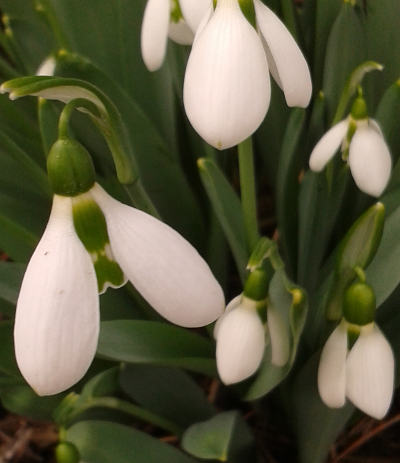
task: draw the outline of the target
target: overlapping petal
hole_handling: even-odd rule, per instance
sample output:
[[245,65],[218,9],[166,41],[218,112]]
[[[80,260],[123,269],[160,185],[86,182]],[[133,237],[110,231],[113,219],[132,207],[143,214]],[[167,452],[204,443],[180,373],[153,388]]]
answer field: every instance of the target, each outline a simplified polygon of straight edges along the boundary
[[194,248],[180,235],[170,227],[146,213],[125,205],[109,196],[100,186],[96,185],[91,189],[91,194],[102,210],[106,219],[112,252],[124,273],[150,305],[169,321],[185,327],[197,327],[206,325],[214,321],[222,314],[225,304],[222,290],[206,263]]
[[348,126],[348,121],[345,119],[332,127],[328,132],[326,132],[316,145],[313,150],[310,157],[309,163],[311,170],[318,172],[322,171],[326,165],[331,159],[339,148],[346,134]]
[[376,129],[374,125],[367,124],[358,127],[351,141],[349,151],[349,164],[351,172],[355,182],[360,190],[372,196],[379,197],[386,187],[390,177],[392,163],[389,150],[382,135]]
[[185,20],[193,32],[195,34],[204,16],[207,12],[212,6],[212,0],[179,0],[180,5],[183,16]]
[[169,27],[168,35],[170,39],[179,44],[184,45],[188,45],[192,44],[194,38],[194,34],[190,28],[184,20],[180,20],[180,21],[176,23],[174,22],[170,22]]
[[290,345],[288,331],[285,323],[281,315],[276,308],[270,305],[267,311],[267,322],[268,330],[271,341],[271,347],[272,353],[271,362],[272,364],[280,367],[285,365],[289,361]]
[[217,340],[218,336],[219,329],[223,320],[227,315],[231,311],[239,306],[243,295],[239,295],[230,301],[221,317],[219,317],[214,326],[213,335],[215,340]]
[[141,32],[141,51],[143,60],[149,71],[154,71],[160,68],[163,62],[165,56],[167,43],[170,19],[170,0],[148,0],[144,13]]
[[184,102],[187,115],[195,130],[210,144],[219,149],[223,149],[236,145],[251,135],[258,127],[264,118],[269,106],[270,96],[270,85],[267,60],[258,34],[243,15],[237,0],[219,0],[214,13],[206,25],[197,33],[187,65],[184,84]]
[[39,395],[49,395],[58,393],[78,382],[86,372],[95,354],[99,330],[99,304],[96,275],[89,255],[75,233],[72,217],[72,205],[71,198],[54,196],[52,212],[46,229],[30,261],[24,277],[17,304],[14,337],[17,363],[25,379]]
[[217,347],[216,352],[217,368],[222,381],[227,385],[239,382],[251,376],[258,368],[263,358],[265,347],[265,332],[264,327],[255,309],[243,306],[239,306],[231,311],[223,318],[218,331]]
[[[259,0],[255,0],[254,4],[256,14],[257,24],[269,50],[269,61],[270,67],[276,70],[277,82],[284,92],[286,101],[289,106],[295,106],[304,107],[308,106],[312,92],[312,86],[310,72],[306,61],[300,49],[291,34],[281,20],[263,3]],[[272,65],[270,58],[274,61]]]
[[394,385],[394,356],[390,345],[376,324],[362,328],[361,334],[350,352],[348,356],[346,368],[347,381],[346,392],[347,396],[353,403],[357,407],[372,417],[379,419],[383,418],[387,412],[390,406],[392,398]]
[[321,398],[326,405],[333,408],[337,408],[341,407],[345,404],[346,388],[346,371],[347,343],[347,332],[345,324],[342,322],[331,334],[326,343],[322,351],[319,364],[318,375],[318,387]]

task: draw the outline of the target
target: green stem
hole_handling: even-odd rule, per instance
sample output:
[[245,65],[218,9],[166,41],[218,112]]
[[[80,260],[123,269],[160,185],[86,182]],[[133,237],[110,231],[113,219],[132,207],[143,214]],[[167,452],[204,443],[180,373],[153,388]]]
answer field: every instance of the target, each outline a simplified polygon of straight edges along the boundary
[[177,436],[182,435],[182,429],[174,423],[162,417],[129,402],[112,397],[100,397],[89,399],[85,404],[69,416],[69,422],[85,411],[92,408],[98,408],[98,407],[111,409],[126,413],[136,418],[152,424],[169,432]]
[[252,144],[252,139],[249,138],[238,145],[239,165],[240,176],[241,198],[243,215],[248,249],[251,252],[254,247],[257,243],[259,239],[258,225],[257,220],[256,190],[255,183],[254,158]]
[[53,33],[59,48],[68,49],[68,41],[55,12],[53,8],[47,0],[37,0],[35,7],[36,11],[42,14],[50,27]]
[[152,201],[145,190],[141,181],[140,178],[136,178],[136,179],[133,183],[125,184],[123,185],[131,200],[133,205],[137,208],[142,210],[159,219],[161,219],[160,215]]
[[86,108],[91,113],[95,116],[100,117],[100,115],[97,106],[89,100],[82,98],[78,98],[72,100],[66,104],[62,111],[59,119],[58,130],[58,134],[59,138],[70,138],[69,129],[69,124],[72,113],[76,108]]
[[282,0],[281,2],[283,17],[284,17],[285,23],[291,33],[291,34],[296,40],[298,43],[298,38],[296,21],[294,5],[293,0]]

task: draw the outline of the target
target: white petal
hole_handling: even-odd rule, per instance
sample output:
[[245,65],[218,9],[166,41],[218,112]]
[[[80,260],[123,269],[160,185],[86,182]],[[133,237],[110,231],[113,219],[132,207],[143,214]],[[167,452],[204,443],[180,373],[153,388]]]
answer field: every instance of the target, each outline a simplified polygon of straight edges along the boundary
[[89,367],[96,351],[99,328],[99,303],[96,277],[90,257],[75,232],[72,219],[72,207],[71,198],[54,196],[52,212],[46,229],[30,261],[25,274],[17,303],[15,326],[15,349],[17,362],[23,376],[39,395],[48,395],[55,394],[67,389],[81,379]]
[[222,290],[206,263],[194,248],[180,235],[170,227],[146,213],[123,204],[110,196],[96,184],[90,191],[105,215],[112,251],[123,272],[150,305],[169,321],[185,327],[197,327],[206,325],[216,320],[222,313],[225,305]]
[[170,22],[168,35],[170,39],[171,39],[177,43],[183,45],[190,45],[193,43],[194,35],[192,31],[189,26],[182,20],[177,23],[173,22]]
[[265,117],[270,102],[270,85],[267,61],[260,38],[242,13],[237,0],[219,0],[215,11],[211,18],[196,36],[186,69],[184,85],[184,102],[187,115],[195,130],[210,144],[219,149],[223,149],[236,145],[251,135],[258,127]]
[[56,63],[54,56],[50,56],[44,60],[39,67],[36,72],[37,77],[38,76],[53,76],[55,71]]
[[197,29],[205,15],[212,6],[212,0],[179,0],[180,5],[183,16],[185,20],[193,32],[196,33]]
[[310,72],[306,61],[300,49],[290,33],[280,19],[265,5],[259,0],[254,1],[257,23],[271,53],[279,79],[278,83],[284,91],[286,101],[289,106],[297,106],[304,107],[308,106],[312,92],[312,86]]
[[272,355],[271,362],[274,365],[281,367],[285,365],[289,361],[290,346],[288,329],[280,313],[272,306],[268,306],[267,313],[267,323],[269,335],[271,342]]
[[386,187],[390,177],[392,164],[389,150],[384,139],[376,130],[373,126],[368,125],[358,128],[351,141],[349,151],[349,164],[351,172],[355,182],[360,190],[372,196],[379,197]]
[[374,324],[373,328],[367,327],[362,329],[361,334],[357,341],[351,350],[347,362],[347,385],[346,392],[347,396],[351,402],[365,413],[377,419],[383,418],[386,414],[390,406],[392,398],[394,385],[394,359],[391,347],[379,328]]
[[225,318],[227,314],[237,307],[238,307],[241,301],[243,295],[239,295],[230,301],[225,310],[223,314],[218,319],[214,326],[213,335],[215,340],[217,339],[219,330],[221,324],[223,319]]
[[160,68],[164,60],[166,50],[170,17],[170,0],[148,0],[144,13],[141,31],[141,51],[143,60],[149,71],[154,71]]
[[347,334],[345,324],[342,322],[332,333],[328,339],[322,351],[318,371],[318,388],[322,401],[328,406],[334,408],[342,407],[345,403],[346,377]]
[[322,171],[326,165],[331,159],[339,148],[346,134],[348,126],[347,118],[334,126],[326,132],[313,149],[309,161],[310,169],[316,172]]
[[264,327],[255,309],[239,306],[224,317],[219,329],[216,352],[217,368],[222,381],[226,384],[231,384],[242,381],[255,373],[261,362],[264,354],[265,346],[265,332]]

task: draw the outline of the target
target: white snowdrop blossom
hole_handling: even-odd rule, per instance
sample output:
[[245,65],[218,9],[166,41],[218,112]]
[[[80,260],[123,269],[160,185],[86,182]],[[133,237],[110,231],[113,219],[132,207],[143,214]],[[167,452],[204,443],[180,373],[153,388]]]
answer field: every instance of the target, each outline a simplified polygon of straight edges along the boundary
[[[121,286],[128,278],[150,305],[169,321],[185,327],[197,327],[209,324],[220,316],[224,308],[224,298],[222,290],[206,263],[194,248],[180,235],[169,226],[141,211],[113,199],[96,183],[88,192],[74,197],[54,195],[52,210],[46,229],[27,267],[22,284],[17,304],[14,337],[17,363],[25,379],[39,395],[49,395],[58,393],[72,386],[86,373],[96,352],[99,330],[99,294],[108,286]],[[82,243],[77,226],[77,215],[80,210],[93,206],[100,209],[110,241],[95,252]],[[109,283],[99,280],[99,271],[106,269],[117,281]],[[126,278],[117,273],[122,270]]]
[[227,385],[242,381],[255,373],[262,362],[266,345],[270,340],[272,349],[271,363],[277,366],[282,366],[287,363],[289,356],[289,339],[286,327],[278,311],[270,305],[267,310],[267,324],[263,323],[258,313],[259,303],[242,295],[232,300],[228,305],[225,312],[217,322],[214,328],[214,336],[216,340],[216,354],[217,368],[222,382]]
[[[366,118],[357,120],[350,116],[335,125],[322,137],[312,151],[309,162],[311,170],[318,172],[322,171],[327,164],[333,157],[340,147],[342,153],[348,154],[348,162],[353,179],[360,190],[367,194],[375,197],[379,197],[386,187],[390,178],[392,162],[389,150],[381,130],[378,124],[374,119]],[[349,129],[351,133],[355,130],[349,141]]]
[[390,345],[377,325],[373,322],[360,328],[360,334],[354,345],[349,350],[347,329],[349,324],[343,319],[329,337],[322,351],[318,371],[318,387],[321,398],[326,405],[332,408],[339,408],[344,406],[347,397],[353,404],[365,413],[376,419],[382,419],[389,409],[393,395],[394,383],[394,357]]
[[211,5],[213,0],[148,0],[146,6],[143,18],[141,33],[141,49],[143,60],[149,71],[154,71],[160,69],[165,57],[168,38],[182,45],[191,45],[193,41],[195,33],[203,16]]
[[53,76],[56,66],[56,61],[53,55],[50,55],[40,64],[36,72],[37,77],[38,76]]
[[184,82],[184,102],[186,113],[192,125],[204,140],[218,149],[224,149],[236,145],[251,135],[258,127],[265,117],[269,106],[271,93],[269,71],[283,91],[288,105],[306,107],[310,101],[312,90],[309,68],[301,51],[286,27],[274,13],[259,0],[254,0],[255,25],[251,24],[242,11],[238,0],[218,0],[214,11],[211,7],[198,28],[187,65]]

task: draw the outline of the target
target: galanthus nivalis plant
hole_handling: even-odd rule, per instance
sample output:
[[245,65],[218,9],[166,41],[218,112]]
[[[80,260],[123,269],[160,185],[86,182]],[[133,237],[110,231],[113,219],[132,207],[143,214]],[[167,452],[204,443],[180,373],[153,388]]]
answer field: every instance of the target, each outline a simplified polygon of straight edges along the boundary
[[144,62],[149,71],[154,71],[159,69],[164,61],[167,45],[168,37],[178,44],[185,45],[191,45],[193,41],[194,35],[202,18],[206,12],[211,6],[211,0],[148,0],[146,6],[144,14],[141,32],[141,51]]
[[[400,410],[398,393],[400,262],[400,53],[400,0],[88,0],[0,0],[2,26],[0,30],[0,407],[0,459],[62,463],[194,463],[203,461],[262,462],[266,455],[277,463],[340,463],[345,460],[400,461],[400,449],[391,442]],[[361,445],[380,432],[383,445]],[[36,437],[36,420],[40,420],[40,446]],[[373,430],[358,439],[361,429]],[[14,445],[24,435],[24,446]]]
[[365,101],[362,97],[358,97],[354,103],[351,114],[345,119],[334,125],[320,140],[312,151],[309,162],[311,170],[321,172],[340,147],[343,159],[348,162],[353,178],[360,190],[374,197],[379,197],[385,189],[390,178],[392,162],[390,152],[378,123],[367,116]]
[[355,283],[347,289],[344,300],[344,316],[342,320],[329,337],[322,351],[320,361],[318,373],[318,387],[322,399],[329,407],[336,408],[344,406],[347,397],[353,404],[372,417],[380,419],[385,416],[390,406],[393,394],[394,384],[394,356],[390,345],[374,321],[375,303],[375,298],[372,288],[365,283]]
[[275,14],[259,0],[248,0],[239,2],[238,0],[218,0],[214,11],[210,11],[197,31],[186,69],[184,84],[184,101],[186,113],[195,130],[210,144],[219,149],[225,149],[238,144],[250,136],[259,126],[264,119],[270,104],[270,85],[269,70],[283,91],[288,105],[305,107],[309,104],[312,88],[308,66],[298,46],[288,30]]
[[224,304],[223,292],[207,265],[194,248],[174,230],[146,213],[125,205],[109,196],[94,180],[94,173],[89,154],[77,141],[63,138],[54,143],[48,158],[48,173],[54,192],[52,212],[46,229],[30,261],[23,280],[16,308],[15,335],[16,359],[23,376],[39,395],[55,394],[72,386],[85,374],[90,365],[96,351],[99,328],[99,311],[98,292],[103,293],[108,286],[119,287],[129,280],[149,303],[168,320],[181,326],[196,327],[211,323],[221,314]]

